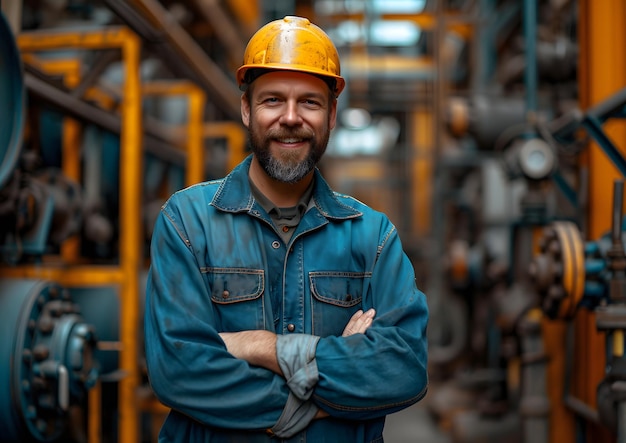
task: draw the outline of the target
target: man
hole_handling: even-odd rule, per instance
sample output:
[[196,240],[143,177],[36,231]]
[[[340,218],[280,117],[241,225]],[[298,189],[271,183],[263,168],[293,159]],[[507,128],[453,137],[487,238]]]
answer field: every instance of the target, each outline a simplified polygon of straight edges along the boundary
[[385,416],[421,400],[427,389],[426,297],[416,288],[413,268],[388,217],[349,197],[332,192],[315,166],[324,152],[336,116],[337,98],[345,84],[334,45],[322,30],[302,17],[286,17],[263,26],[249,41],[237,79],[242,90],[241,113],[253,153],[224,179],[198,184],[173,195],[163,207],[152,238],[152,264],[148,281],[145,320],[146,356],[150,381],[156,395],[171,411],[160,432],[160,442],[381,442]]

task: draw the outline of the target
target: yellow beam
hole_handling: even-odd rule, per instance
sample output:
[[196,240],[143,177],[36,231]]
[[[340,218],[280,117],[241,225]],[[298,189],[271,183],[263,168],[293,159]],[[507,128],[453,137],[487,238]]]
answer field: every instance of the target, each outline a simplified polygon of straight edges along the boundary
[[[446,30],[452,30],[467,38],[474,34],[474,25],[462,16],[458,16],[453,14],[447,14],[440,17],[431,13],[423,12],[421,13],[411,13],[405,14],[391,13],[376,15],[377,19],[388,21],[409,21],[413,23],[422,30],[428,32],[435,31],[441,20]],[[335,21],[343,21],[348,20],[360,22],[367,21],[371,21],[371,17],[364,13],[358,12],[357,13],[333,14],[330,18]]]
[[20,278],[27,279],[31,278],[55,281],[64,286],[71,287],[85,287],[116,284],[121,284],[124,280],[124,276],[121,270],[116,266],[94,266],[86,265],[65,267],[50,265],[43,265],[41,266],[22,266],[6,267],[0,268],[0,277],[5,278]]
[[123,45],[127,39],[137,38],[135,34],[127,28],[123,27],[109,27],[96,30],[82,31],[69,31],[66,29],[58,29],[30,31],[22,33],[17,36],[17,44],[21,51],[27,52],[48,51],[52,51],[65,48],[86,49],[94,49],[117,48]]
[[205,163],[204,158],[204,138],[203,133],[204,115],[204,111],[206,103],[206,93],[194,83],[187,81],[155,81],[143,85],[143,91],[144,95],[151,95],[176,96],[183,95],[188,97],[188,120],[185,132],[186,140],[186,149],[187,153],[185,182],[187,186],[204,181],[204,167]]
[[142,202],[142,160],[143,156],[142,143],[143,126],[142,121],[142,102],[140,72],[141,48],[141,41],[136,35],[129,33],[122,45],[122,56],[125,72],[123,91],[123,101],[121,106],[122,122],[120,154],[120,245],[120,266],[125,277],[121,287],[121,309],[120,336],[123,347],[120,353],[120,369],[127,375],[119,381],[119,443],[136,443],[139,439],[138,413],[136,391],[139,384],[137,333],[137,327],[139,323],[139,272],[142,256],[141,212]]
[[246,39],[252,36],[253,34],[261,24],[260,19],[259,2],[246,0],[226,0],[228,8],[240,24],[240,27]]
[[[626,40],[626,3],[622,0],[607,0],[603,1],[581,0],[578,4],[579,66],[578,79],[580,107],[584,110],[605,99],[626,86],[626,57],[624,57],[623,44]],[[595,409],[598,383],[603,379],[605,373],[606,337],[597,331],[595,315],[587,310],[579,309],[575,321],[575,341],[576,345],[574,354],[575,368],[573,372],[573,395]],[[621,176],[596,143],[592,143],[587,150],[583,159],[583,166],[588,168],[589,186],[588,192],[587,233],[589,239],[597,239],[610,229],[612,202],[611,194],[614,179]],[[609,137],[614,140],[623,154],[626,143],[626,121],[620,120],[605,124],[604,129]],[[599,426],[590,423],[587,430],[587,437],[595,442],[602,443],[611,441],[606,430]]]
[[434,148],[434,117],[432,111],[425,109],[416,109],[411,116],[413,121],[411,126],[412,130],[410,135],[413,148],[411,164],[411,184],[413,200],[412,205],[412,232],[419,238],[423,238],[431,234],[431,226],[430,219],[432,204],[432,189],[435,153]]
[[228,171],[231,171],[237,164],[241,162],[246,155],[246,133],[241,124],[229,121],[222,122],[210,122],[204,125],[204,129],[203,134],[205,138],[226,138],[228,145]]

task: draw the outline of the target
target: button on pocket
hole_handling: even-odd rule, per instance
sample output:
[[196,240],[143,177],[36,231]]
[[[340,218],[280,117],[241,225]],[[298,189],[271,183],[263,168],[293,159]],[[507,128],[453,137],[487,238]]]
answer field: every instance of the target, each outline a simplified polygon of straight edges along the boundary
[[211,291],[211,300],[221,325],[216,325],[220,332],[236,331],[250,329],[264,329],[264,319],[263,296],[265,285],[264,271],[251,269],[221,268],[210,268],[202,270],[206,275],[208,284]]

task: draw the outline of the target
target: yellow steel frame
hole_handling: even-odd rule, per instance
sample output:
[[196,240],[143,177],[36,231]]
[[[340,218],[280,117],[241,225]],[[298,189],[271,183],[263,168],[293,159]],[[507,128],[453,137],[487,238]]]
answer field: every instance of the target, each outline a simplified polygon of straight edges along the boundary
[[[99,347],[120,350],[119,372],[123,375],[118,385],[119,421],[118,442],[133,443],[139,441],[139,411],[144,410],[163,412],[164,408],[138,400],[138,391],[140,380],[137,343],[139,318],[139,273],[142,266],[141,248],[142,148],[143,133],[141,103],[144,95],[188,95],[188,121],[184,131],[184,146],[187,153],[186,164],[186,186],[204,180],[204,138],[226,138],[229,147],[228,170],[232,169],[245,155],[245,133],[241,125],[233,122],[204,122],[205,92],[196,85],[187,81],[161,81],[148,83],[142,86],[140,79],[141,42],[138,36],[124,26],[84,32],[40,31],[20,34],[17,40],[24,62],[34,65],[49,75],[62,75],[65,86],[71,89],[79,86],[81,78],[81,62],[75,59],[43,60],[36,55],[41,52],[65,49],[91,50],[120,49],[125,70],[125,75],[121,93],[120,178],[120,247],[119,266],[103,266],[79,263],[77,238],[70,239],[62,245],[60,257],[45,257],[39,266],[0,267],[0,277],[19,278],[36,278],[54,281],[68,287],[118,286],[120,295],[120,343],[99,343]],[[81,124],[68,116],[63,123],[63,138],[62,167],[66,177],[81,182],[80,150]],[[90,443],[101,442],[101,386],[99,382],[89,393],[88,408],[88,435]],[[112,99],[93,88],[86,93],[109,110]]]
[[247,154],[246,151],[246,133],[241,124],[230,121],[224,121],[222,122],[211,122],[205,123],[203,130],[203,136],[206,138],[223,138],[227,140],[228,148],[228,154],[227,167],[229,172],[238,164],[240,163]]
[[[579,11],[579,69],[578,78],[580,105],[582,109],[586,109],[604,100],[626,86],[626,60],[623,49],[626,38],[626,4],[621,0],[607,0],[602,2],[583,0],[578,3]],[[572,394],[592,408],[596,407],[596,390],[605,373],[605,336],[597,331],[595,316],[592,312],[579,309],[575,321],[575,355],[576,367],[573,371],[573,385]],[[610,230],[612,204],[611,191],[614,179],[621,177],[617,170],[597,145],[592,142],[582,162],[589,171],[589,193],[587,219],[587,238],[594,240]],[[626,122],[621,120],[607,123],[604,128],[608,136],[615,141],[624,156],[626,143]],[[614,438],[599,426],[589,426],[587,433],[590,440],[600,443],[614,441]]]
[[[94,50],[111,49],[120,49],[125,68],[122,103],[120,109],[122,124],[120,139],[120,187],[125,190],[120,194],[120,247],[119,266],[69,266],[63,262],[55,264],[50,262],[37,266],[15,267],[0,270],[0,275],[5,277],[50,279],[68,287],[77,286],[118,285],[120,289],[120,370],[124,375],[119,384],[119,443],[138,441],[139,429],[136,402],[136,391],[139,381],[137,359],[138,354],[136,329],[138,323],[139,277],[141,242],[141,228],[140,224],[142,173],[142,128],[140,79],[139,68],[141,53],[141,42],[137,35],[126,28],[120,27],[85,32],[41,31],[20,34],[17,39],[18,46],[23,54],[64,49]],[[77,178],[80,170],[78,150],[78,127],[71,121],[66,121],[64,125],[63,170],[72,178]],[[90,393],[89,406],[95,409],[89,412],[89,435],[91,443],[100,441],[99,402],[100,386]],[[80,72],[76,68],[67,70],[65,80],[67,86],[73,86],[78,83]],[[63,256],[69,258],[77,253],[74,245],[63,250]]]
[[186,186],[197,183],[204,179],[204,157],[203,132],[204,110],[206,102],[206,95],[204,91],[192,82],[186,81],[154,81],[143,86],[143,95],[154,95],[167,96],[186,95],[188,99],[189,112],[186,130],[187,142],[186,148],[187,152],[186,171]]

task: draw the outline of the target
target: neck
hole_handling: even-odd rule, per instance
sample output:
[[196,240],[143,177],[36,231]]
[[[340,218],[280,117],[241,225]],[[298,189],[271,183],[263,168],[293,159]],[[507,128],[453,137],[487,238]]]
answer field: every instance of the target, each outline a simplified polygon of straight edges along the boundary
[[255,158],[253,157],[249,172],[250,179],[264,196],[268,198],[272,203],[278,207],[291,207],[297,205],[300,199],[313,179],[314,172],[312,171],[303,179],[295,183],[286,183],[278,181],[268,176]]

